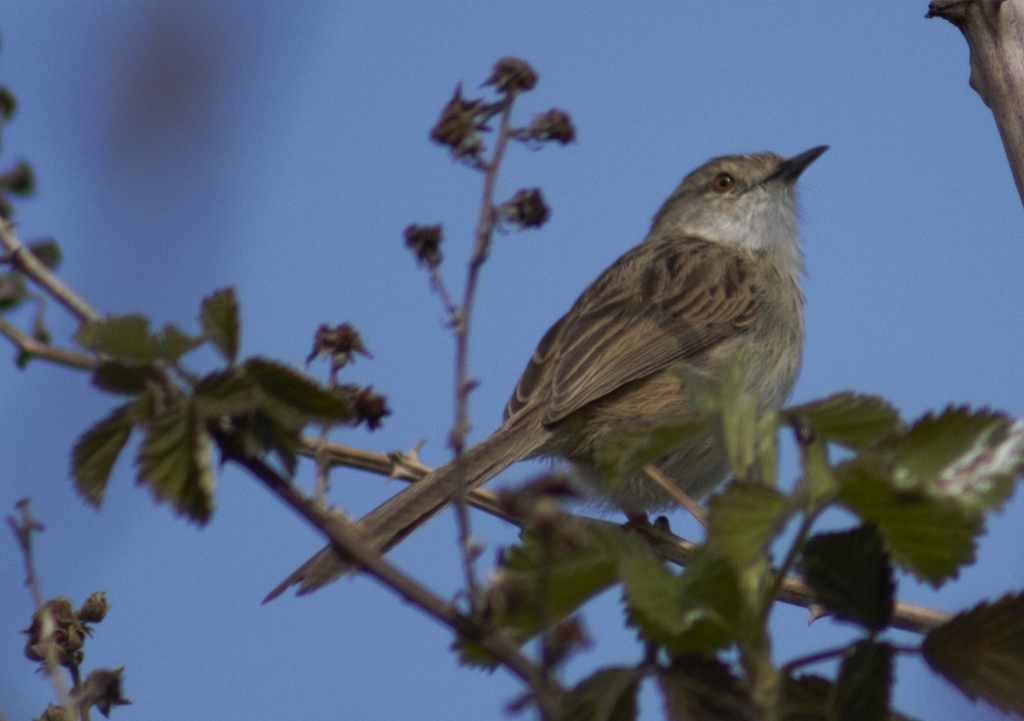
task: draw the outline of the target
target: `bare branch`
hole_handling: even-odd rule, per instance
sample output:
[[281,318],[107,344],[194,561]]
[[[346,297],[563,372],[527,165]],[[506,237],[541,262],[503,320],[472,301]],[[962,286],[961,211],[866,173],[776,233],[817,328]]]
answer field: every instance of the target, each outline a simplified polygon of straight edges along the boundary
[[[323,452],[332,464],[364,470],[388,477],[414,482],[434,469],[416,460],[412,463],[396,463],[395,458],[401,459],[405,454],[400,452],[388,454],[327,442]],[[948,621],[953,615],[947,612],[915,604],[897,602],[890,625],[894,628],[924,634]],[[653,526],[632,528],[642,534],[654,552],[665,560],[684,567],[697,547],[695,543]],[[513,515],[500,505],[496,492],[478,488],[466,495],[468,504],[489,514],[521,527],[524,520]],[[778,600],[810,609],[818,602],[809,586],[797,577],[787,577],[782,585]],[[298,453],[314,458],[319,440],[303,438]],[[592,522],[605,523],[609,522],[587,519]]]
[[20,240],[13,231],[13,224],[6,220],[0,218],[0,244],[5,249],[10,262],[34,281],[59,302],[82,323],[101,320],[101,315],[71,289],[55,274],[48,269]]
[[65,366],[81,370],[91,371],[95,369],[99,361],[93,356],[59,348],[37,340],[22,331],[0,315],[0,333],[8,338],[18,348],[25,354],[31,357],[44,359]]
[[1018,192],[1024,203],[1024,118],[1020,111],[1024,104],[1024,0],[932,0],[926,17],[940,17],[954,24],[965,35],[970,51],[970,83],[993,113],[1012,171]]
[[[561,687],[546,679],[539,669],[520,651],[517,644],[505,634],[483,629],[475,620],[460,613],[450,604],[385,560],[381,553],[366,542],[347,518],[307,498],[295,487],[262,460],[246,456],[231,438],[219,433],[216,438],[226,458],[247,469],[277,496],[324,535],[335,547],[338,552],[358,563],[365,571],[411,603],[458,633],[472,637],[530,687],[542,703],[552,695],[562,693]],[[308,441],[315,446],[319,441]]]
[[43,629],[40,635],[40,642],[47,650],[43,665],[51,684],[69,719],[77,718],[77,711],[64,678],[61,674],[57,648],[52,639],[56,624],[48,610],[44,609],[44,602],[41,587],[35,570],[32,549],[32,540],[33,534],[43,531],[45,527],[31,516],[29,498],[23,498],[14,505],[21,515],[20,520],[10,516],[6,519],[18,542],[23,558],[26,578],[24,584],[29,590],[36,613],[42,613],[40,620]]

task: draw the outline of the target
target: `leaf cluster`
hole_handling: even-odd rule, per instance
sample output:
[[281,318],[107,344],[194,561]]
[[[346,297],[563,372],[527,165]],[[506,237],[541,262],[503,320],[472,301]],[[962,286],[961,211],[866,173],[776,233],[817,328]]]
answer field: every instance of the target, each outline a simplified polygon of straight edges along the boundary
[[[676,370],[699,413],[621,432],[601,453],[601,467],[610,483],[623,482],[696,435],[710,436],[728,460],[734,479],[708,501],[707,538],[679,573],[666,566],[633,531],[567,517],[546,534],[528,526],[521,544],[507,550],[489,590],[491,621],[521,640],[541,636],[556,622],[573,616],[590,597],[617,584],[621,586],[625,616],[649,651],[641,665],[600,669],[568,692],[563,704],[565,718],[634,719],[637,691],[643,678],[655,676],[670,719],[749,719],[756,718],[865,720],[899,718],[889,707],[895,660],[900,653],[921,653],[936,670],[972,698],[981,697],[1000,708],[1024,715],[1024,594],[977,607],[930,632],[918,650],[901,647],[886,638],[896,602],[897,569],[937,586],[957,576],[959,569],[972,562],[986,514],[1003,506],[1024,468],[1024,423],[990,410],[952,407],[905,424],[897,410],[883,398],[847,392],[775,411],[765,407],[750,390],[754,356],[742,353],[724,364],[716,378],[686,366]],[[825,613],[862,630],[852,643],[776,667],[772,658],[768,620],[787,573],[801,574]],[[779,434],[790,430],[800,450],[801,476],[788,492],[776,484]],[[844,507],[857,521],[845,531],[814,532],[816,520],[829,507]],[[839,658],[839,673],[832,679],[804,673],[804,666]]]
[[[205,523],[213,512],[216,477],[213,462],[214,443],[247,457],[273,456],[288,477],[295,471],[300,433],[309,424],[353,426],[363,422],[373,429],[388,412],[383,396],[353,385],[324,384],[285,365],[256,356],[239,361],[240,317],[234,290],[224,288],[203,299],[199,314],[200,334],[194,336],[169,323],[155,333],[142,315],[113,316],[81,326],[75,340],[100,358],[91,382],[102,391],[129,399],[81,435],[71,454],[71,475],[80,494],[94,506],[101,503],[113,466],[135,430],[142,434],[135,461],[138,484],[147,486],[156,498],[198,523]],[[332,368],[340,367],[342,355],[366,351],[351,326],[333,328],[321,327],[311,358],[324,354],[332,359]],[[225,365],[205,374],[192,373],[182,365],[182,357],[208,343],[223,359]]]

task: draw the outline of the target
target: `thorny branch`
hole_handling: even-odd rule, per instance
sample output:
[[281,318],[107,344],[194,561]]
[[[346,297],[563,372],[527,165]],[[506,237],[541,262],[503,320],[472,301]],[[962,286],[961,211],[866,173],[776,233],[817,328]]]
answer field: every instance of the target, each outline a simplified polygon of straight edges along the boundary
[[[414,457],[399,453],[385,454],[329,442],[323,448],[331,464],[354,468],[407,481],[415,481],[434,470]],[[898,602],[893,613],[891,626],[897,629],[923,634],[947,622],[953,616],[946,612],[915,604]],[[655,524],[645,528],[635,527],[658,556],[677,565],[684,566],[698,545],[660,529]],[[471,491],[467,496],[468,505],[519,526],[523,525],[523,519],[514,516],[499,504],[497,493],[482,488]],[[778,600],[810,609],[818,603],[809,586],[797,577],[787,577],[782,584]],[[298,453],[311,457],[316,451],[318,441],[304,438]]]
[[363,570],[421,609],[459,634],[473,638],[530,687],[539,703],[550,711],[563,689],[545,676],[519,649],[516,643],[502,632],[484,629],[475,618],[461,613],[449,603],[426,588],[385,560],[379,551],[368,545],[349,520],[341,514],[333,513],[305,496],[295,486],[262,460],[247,456],[230,435],[218,434],[216,440],[226,460],[231,460],[245,468],[254,475],[272,492],[324,535],[339,552],[357,562]]

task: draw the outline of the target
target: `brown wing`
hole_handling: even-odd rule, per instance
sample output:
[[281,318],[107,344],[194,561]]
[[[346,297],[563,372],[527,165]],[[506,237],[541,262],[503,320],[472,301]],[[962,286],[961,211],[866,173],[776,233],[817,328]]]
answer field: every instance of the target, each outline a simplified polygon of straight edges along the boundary
[[721,245],[696,238],[649,240],[623,256],[587,288],[570,311],[544,335],[506,408],[506,419],[533,402],[547,401],[544,423],[553,423],[629,382],[660,371],[674,363],[693,357],[750,326],[760,306],[758,289],[746,255]]

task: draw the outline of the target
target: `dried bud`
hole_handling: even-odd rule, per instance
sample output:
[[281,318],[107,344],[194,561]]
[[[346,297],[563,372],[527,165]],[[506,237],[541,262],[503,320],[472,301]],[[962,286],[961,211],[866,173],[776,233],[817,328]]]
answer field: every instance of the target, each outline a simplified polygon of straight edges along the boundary
[[322,324],[316,331],[312,350],[306,361],[307,365],[317,358],[325,356],[331,358],[333,373],[353,361],[353,354],[358,353],[367,357],[372,357],[370,353],[366,350],[359,334],[350,323],[344,323],[332,328],[326,324]]
[[59,597],[46,602],[33,615],[31,627],[24,632],[28,637],[25,648],[25,655],[30,660],[44,662],[49,658],[53,658],[62,665],[69,667],[77,666],[81,661],[81,650],[88,632],[76,615],[69,600],[63,597]]
[[48,269],[53,270],[58,267],[62,259],[62,253],[59,246],[53,238],[48,238],[43,240],[32,242],[27,245],[28,248]]
[[550,217],[550,211],[543,198],[539,188],[519,190],[509,201],[499,206],[498,210],[500,217],[522,228],[539,227],[545,223]]
[[557,109],[552,109],[546,113],[536,116],[530,126],[515,133],[517,139],[541,143],[555,141],[564,145],[573,142],[576,136],[576,131],[569,115],[564,111]]
[[14,209],[9,199],[0,193],[0,217],[8,221],[13,217]]
[[83,604],[77,613],[78,618],[84,623],[98,623],[102,621],[110,608],[110,604],[107,600],[103,591],[97,591],[90,595]]
[[370,431],[380,428],[383,417],[391,414],[391,410],[387,408],[387,400],[385,396],[372,392],[372,386],[369,386],[359,392],[355,400],[357,423],[365,421]]
[[24,161],[22,161],[8,171],[0,175],[0,189],[4,189],[13,194],[20,195],[28,195],[35,191],[35,177],[34,172],[30,164]]
[[124,705],[131,705],[131,701],[123,697],[121,686],[122,682],[123,666],[115,669],[101,669],[90,672],[83,685],[81,695],[81,705],[86,708],[95,705],[105,717],[109,717],[109,712],[113,706]]
[[12,92],[5,86],[0,89],[0,121],[5,121],[11,118],[17,107],[17,102]]
[[77,719],[62,706],[58,706],[50,704],[41,716],[32,721],[77,721]]
[[439,248],[443,238],[442,225],[422,226],[411,224],[404,230],[405,243],[415,254],[419,262],[425,265],[432,270],[439,266],[443,258]]
[[512,57],[506,57],[499,60],[495,65],[491,76],[485,81],[484,85],[494,85],[498,92],[507,95],[531,90],[537,82],[538,75],[526,61]]
[[478,133],[487,129],[484,124],[493,114],[492,108],[480,99],[468,100],[461,97],[461,84],[459,84],[453,97],[442,111],[439,121],[431,130],[430,138],[439,144],[449,146],[454,157],[459,159],[476,158],[484,147]]

